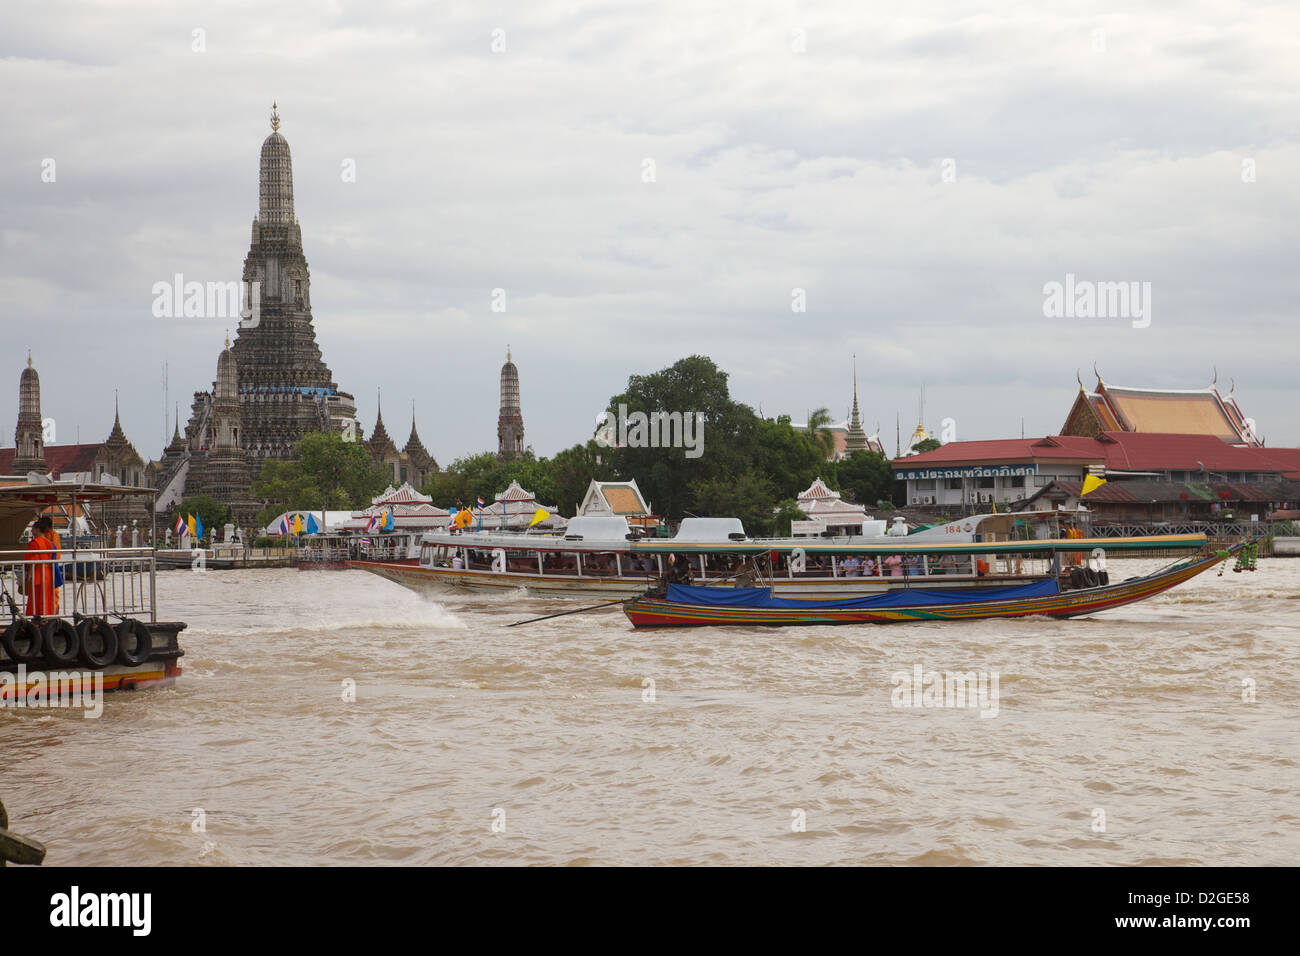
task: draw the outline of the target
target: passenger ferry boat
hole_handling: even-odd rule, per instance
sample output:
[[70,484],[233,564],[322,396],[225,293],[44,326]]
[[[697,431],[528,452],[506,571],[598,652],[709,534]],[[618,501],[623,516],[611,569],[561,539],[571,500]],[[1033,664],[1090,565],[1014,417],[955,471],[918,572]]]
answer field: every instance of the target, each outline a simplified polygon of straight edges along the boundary
[[[1041,580],[1054,573],[1054,551],[1000,554],[994,547],[958,548],[954,546],[1008,542],[1019,532],[1038,540],[1059,538],[1062,524],[1079,522],[1083,515],[1051,511],[973,516],[911,534],[885,530],[884,522],[869,522],[873,535],[748,539],[738,518],[686,518],[673,538],[642,538],[622,517],[576,517],[558,535],[517,532],[435,532],[424,535],[419,564],[350,561],[347,566],[369,571],[415,590],[465,589],[475,592],[522,588],[554,596],[625,598],[643,594],[648,586],[662,580],[678,558],[688,562],[693,585],[735,587],[755,575],[745,559],[764,552],[776,557],[771,579],[774,596],[798,598],[840,598],[879,593],[898,587],[988,588],[1011,586]],[[1086,548],[1077,546],[1063,566],[1084,565]]]
[[[186,623],[158,618],[156,599],[156,553],[153,547],[106,547],[83,535],[79,517],[95,504],[132,497],[156,495],[155,489],[86,482],[17,480],[0,486],[0,706],[90,693],[90,686],[99,685],[105,691],[168,684],[181,674],[179,636]],[[36,517],[51,513],[57,525],[66,520],[69,531],[58,553],[27,550],[21,540]],[[46,582],[53,587],[53,607],[36,593]],[[107,546],[107,535],[96,536]]]
[[377,562],[417,566],[421,553],[423,532],[418,531],[360,532],[320,534],[305,536],[293,559],[294,566],[300,570],[343,570],[355,563]]
[[[1155,538],[1036,541],[1009,542],[996,547],[1060,553],[1069,547],[1098,547],[1099,541],[1112,550],[1196,547],[1201,553],[1151,573],[1112,583],[1107,577],[1086,575],[1077,566],[1070,575],[1053,574],[1027,585],[981,589],[895,588],[885,593],[846,599],[790,599],[775,596],[770,575],[760,586],[732,589],[704,588],[674,583],[623,602],[624,613],[634,628],[717,626],[775,626],[873,624],[913,621],[954,621],[1033,616],[1070,618],[1115,608],[1153,597],[1212,569],[1232,555],[1256,548],[1259,538],[1247,539],[1221,551],[1210,550],[1205,535],[1168,535]],[[986,547],[978,544],[952,546],[961,549]]]

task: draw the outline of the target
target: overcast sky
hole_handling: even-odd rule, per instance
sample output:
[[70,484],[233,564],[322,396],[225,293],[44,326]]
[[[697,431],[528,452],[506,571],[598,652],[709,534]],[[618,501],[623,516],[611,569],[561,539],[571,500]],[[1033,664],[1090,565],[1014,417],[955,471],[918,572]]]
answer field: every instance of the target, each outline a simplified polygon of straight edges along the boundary
[[[881,425],[891,454],[896,414],[909,435],[924,382],[928,426],[953,417],[958,439],[1056,433],[1094,360],[1108,383],[1192,389],[1236,379],[1236,397],[1270,445],[1300,444],[1295,406],[1300,344],[1295,324],[1300,193],[1300,12],[1293,4],[1093,4],[572,2],[492,3],[54,3],[6,4],[0,32],[0,320],[7,360],[0,370],[0,437],[10,446],[25,348],[32,348],[59,443],[106,438],[118,388],[124,429],[145,457],[158,457],[172,421],[163,399],[163,363],[184,418],[195,390],[210,388],[228,320],[152,317],[154,282],[238,280],[257,207],[258,155],[275,99],[290,144],[318,341],[340,387],[354,394],[367,436],[381,385],[387,429],[404,444],[415,400],[422,440],[440,462],[495,446],[499,371],[509,342],[520,374],[527,443],[546,456],[590,436],[595,415],[628,378],[702,352],[731,374],[732,395],[771,416],[824,406],[845,415],[855,352],[866,426]],[[1071,274],[1091,282],[1151,282],[1150,327],[1122,318],[1045,318],[1043,286]],[[491,311],[494,288],[506,290],[506,313]],[[806,312],[792,312],[793,290],[804,289]]]

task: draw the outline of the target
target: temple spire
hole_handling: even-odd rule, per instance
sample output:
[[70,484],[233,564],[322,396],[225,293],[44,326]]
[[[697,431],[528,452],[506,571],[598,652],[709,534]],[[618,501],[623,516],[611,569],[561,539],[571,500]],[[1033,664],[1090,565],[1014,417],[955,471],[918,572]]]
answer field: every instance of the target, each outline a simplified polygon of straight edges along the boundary
[[280,119],[278,115],[278,106],[276,102],[273,102],[273,110],[270,122],[271,128],[274,132],[278,132],[280,125]]
[[853,355],[853,401],[845,445],[846,453],[870,448],[868,439],[862,427],[856,381],[856,355]]

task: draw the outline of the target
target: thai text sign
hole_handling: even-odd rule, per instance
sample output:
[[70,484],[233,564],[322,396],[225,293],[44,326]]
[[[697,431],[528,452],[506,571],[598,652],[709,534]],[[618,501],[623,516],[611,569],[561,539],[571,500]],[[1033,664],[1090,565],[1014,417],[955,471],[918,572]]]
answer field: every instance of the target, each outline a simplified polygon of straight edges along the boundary
[[1036,475],[1039,467],[1035,464],[1023,465],[969,466],[946,468],[918,469],[905,469],[895,472],[895,478],[899,480],[958,478],[979,478]]

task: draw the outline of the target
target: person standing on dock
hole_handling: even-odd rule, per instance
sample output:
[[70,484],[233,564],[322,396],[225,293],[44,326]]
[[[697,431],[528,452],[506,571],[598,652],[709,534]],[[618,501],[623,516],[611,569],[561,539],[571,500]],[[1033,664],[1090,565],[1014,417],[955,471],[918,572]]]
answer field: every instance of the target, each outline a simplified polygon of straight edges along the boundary
[[26,615],[31,617],[55,614],[55,593],[52,568],[55,548],[52,538],[53,520],[47,515],[43,515],[35,522],[32,539],[27,546],[25,560],[33,563],[25,571]]

